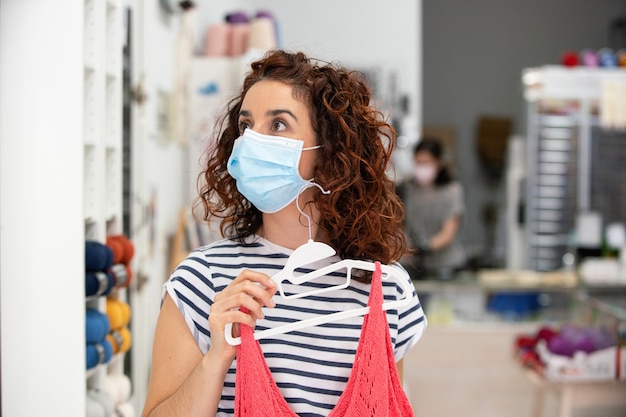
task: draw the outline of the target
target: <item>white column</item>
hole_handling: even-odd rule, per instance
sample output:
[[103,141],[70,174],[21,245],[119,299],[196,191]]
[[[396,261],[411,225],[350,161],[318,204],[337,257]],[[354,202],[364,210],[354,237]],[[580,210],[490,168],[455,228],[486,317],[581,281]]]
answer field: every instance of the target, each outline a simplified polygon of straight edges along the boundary
[[82,119],[83,97],[83,0],[2,0],[0,7],[0,177],[0,252],[2,415],[16,417],[49,416],[85,416],[85,330]]

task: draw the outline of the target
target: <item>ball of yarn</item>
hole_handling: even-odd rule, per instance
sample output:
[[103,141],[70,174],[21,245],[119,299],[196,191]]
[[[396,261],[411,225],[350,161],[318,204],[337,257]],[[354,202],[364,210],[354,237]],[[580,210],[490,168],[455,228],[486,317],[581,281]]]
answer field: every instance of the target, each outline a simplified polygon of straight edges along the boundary
[[135,249],[133,244],[126,236],[122,234],[112,235],[108,236],[106,241],[108,246],[115,249],[117,252],[114,258],[118,260],[115,263],[129,264],[133,258]]
[[575,51],[566,51],[561,57],[561,61],[562,65],[569,67],[573,67],[578,65],[579,64],[578,53]]
[[113,277],[114,282],[116,287],[127,287],[128,285],[129,278],[127,270],[127,266],[123,264],[115,264],[111,267],[110,272]]
[[126,374],[115,375],[116,382],[118,386],[118,390],[119,398],[120,402],[125,402],[129,400],[131,396],[132,390],[132,386],[130,378]]
[[529,336],[523,335],[521,335],[516,337],[515,342],[515,346],[519,349],[528,349],[532,348],[536,345],[536,341],[535,338]]
[[85,297],[94,296],[98,296],[105,295],[109,294],[113,287],[114,282],[113,275],[108,272],[98,271],[87,271],[85,275]]
[[235,24],[248,23],[250,19],[249,18],[246,12],[241,11],[238,11],[227,14],[225,18],[226,22],[233,24]]
[[599,65],[603,67],[618,67],[618,58],[612,49],[608,48],[602,48],[597,52]]
[[87,393],[88,398],[92,399],[96,401],[102,405],[104,410],[107,417],[112,416],[115,411],[115,404],[113,400],[108,393],[103,390],[99,389],[89,389]]
[[86,397],[86,417],[110,417],[110,413],[108,416],[106,413],[103,405],[95,399],[88,395]]
[[123,374],[108,374],[105,379],[104,385],[104,389],[113,399],[116,404],[120,404],[126,402],[130,399],[131,391],[131,383],[130,379],[127,375]]
[[231,51],[232,25],[226,22],[221,22],[210,25],[207,31],[205,40],[204,53],[207,56],[227,56],[231,55]]
[[118,264],[122,262],[124,248],[122,243],[117,239],[111,237],[107,237],[106,241],[106,245],[112,250],[113,256],[113,263]]
[[251,20],[248,37],[248,45],[250,49],[256,49],[264,51],[272,49],[277,46],[277,40],[273,20],[267,17],[257,17]]
[[130,331],[127,327],[123,327],[118,329],[112,330],[106,337],[109,341],[113,347],[114,354],[127,352],[131,346],[131,340],[132,340]]
[[557,331],[549,327],[545,326],[541,328],[540,329],[537,334],[537,340],[544,340],[548,343],[557,333]]
[[97,365],[107,363],[111,358],[113,354],[113,349],[111,344],[108,340],[104,339],[101,343],[88,343],[86,346],[86,368],[91,369]]
[[133,272],[131,267],[129,266],[131,265],[126,265],[127,280],[125,284],[122,286],[128,288],[132,282],[133,278]]
[[118,405],[116,410],[117,414],[121,416],[122,417],[133,417],[135,416],[135,412],[134,408],[130,403],[126,402]]
[[590,49],[585,49],[580,52],[581,63],[585,66],[588,67],[595,67],[599,66],[599,59],[595,51],[594,51]]
[[573,344],[566,338],[559,334],[553,337],[547,344],[548,349],[554,354],[563,356],[572,357],[574,353],[574,349]]
[[106,315],[99,311],[94,309],[87,309],[85,314],[86,316],[86,343],[97,343],[103,341],[110,330],[110,324],[109,319]]
[[589,334],[583,331],[574,339],[572,344],[575,352],[581,352],[590,353],[595,351],[595,346],[593,340]]
[[97,241],[91,240],[85,241],[85,269],[88,271],[104,271],[110,268],[113,263],[113,252],[108,246]]
[[131,315],[131,311],[130,307],[127,303],[120,300],[112,297],[108,297],[106,303],[106,313],[108,317],[110,324],[110,329],[118,329],[127,325],[130,321]]
[[616,334],[613,334],[604,328],[595,328],[591,327],[593,328],[589,328],[588,334],[592,341],[595,349],[596,350],[604,349],[609,347],[616,346],[618,343]]
[[111,374],[106,375],[102,389],[113,399],[114,404],[118,405],[120,402],[120,395],[117,384],[114,377]]

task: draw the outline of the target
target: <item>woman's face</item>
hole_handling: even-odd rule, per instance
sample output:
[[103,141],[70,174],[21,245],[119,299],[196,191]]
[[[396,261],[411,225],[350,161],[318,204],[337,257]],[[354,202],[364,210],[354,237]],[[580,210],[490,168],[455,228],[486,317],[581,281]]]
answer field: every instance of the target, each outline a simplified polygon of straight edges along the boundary
[[440,163],[436,157],[429,152],[425,151],[418,151],[414,156],[414,178],[420,185],[427,186],[433,184],[440,169]]
[[[266,80],[254,84],[248,91],[243,99],[238,121],[240,135],[247,127],[259,133],[267,135],[281,136],[304,141],[304,148],[311,147],[318,145],[313,130],[308,107],[302,102],[293,97],[291,86],[277,81]],[[299,172],[302,178],[306,180],[313,178],[316,151],[303,151],[299,166]]]

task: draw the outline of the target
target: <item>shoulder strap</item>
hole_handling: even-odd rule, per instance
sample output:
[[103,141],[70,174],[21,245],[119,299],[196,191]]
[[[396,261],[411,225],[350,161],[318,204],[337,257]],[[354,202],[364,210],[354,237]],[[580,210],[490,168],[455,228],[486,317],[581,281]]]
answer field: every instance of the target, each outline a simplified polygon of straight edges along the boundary
[[329,417],[357,417],[366,416],[389,417],[409,417],[414,416],[413,410],[400,382],[397,372],[386,315],[382,308],[383,298],[380,262],[376,262],[376,268],[373,274],[368,304],[370,308],[370,312],[364,319],[361,335],[355,358],[353,369],[345,390]]
[[[264,357],[259,343],[254,339],[253,329],[245,325],[240,325],[241,343],[237,347],[235,397],[235,417],[299,417],[290,408],[278,388]],[[247,309],[242,307],[241,310],[247,313]]]

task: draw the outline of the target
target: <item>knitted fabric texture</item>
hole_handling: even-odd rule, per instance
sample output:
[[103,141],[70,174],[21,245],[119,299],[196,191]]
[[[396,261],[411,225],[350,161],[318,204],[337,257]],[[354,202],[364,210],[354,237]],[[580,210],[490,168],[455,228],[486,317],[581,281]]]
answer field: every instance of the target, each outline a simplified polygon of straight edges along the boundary
[[[383,300],[380,262],[376,262],[368,304],[370,311],[365,317],[352,371],[344,391],[329,417],[414,417],[413,410],[400,382],[396,367],[386,314],[382,308]],[[266,363],[259,342],[254,340],[253,331],[249,326],[240,325],[241,343],[238,347],[235,395],[235,417],[271,417],[298,416],[289,407],[279,390]]]

